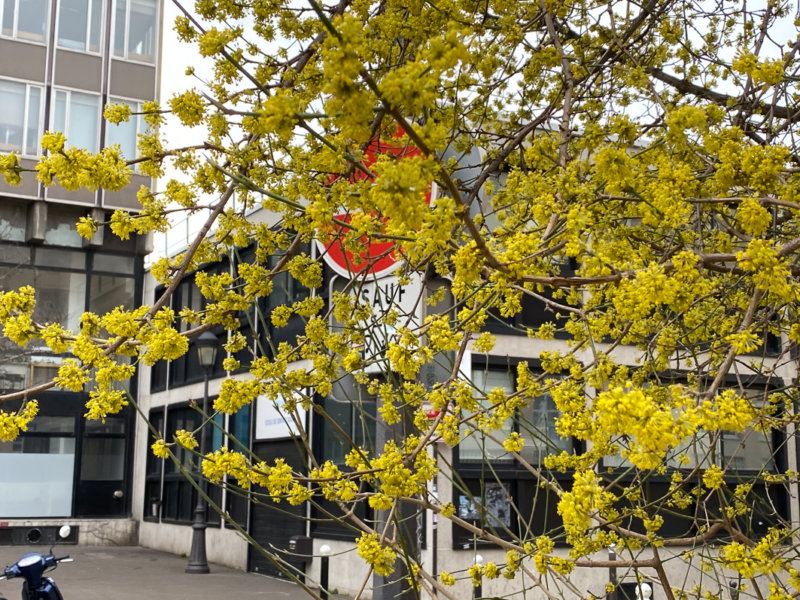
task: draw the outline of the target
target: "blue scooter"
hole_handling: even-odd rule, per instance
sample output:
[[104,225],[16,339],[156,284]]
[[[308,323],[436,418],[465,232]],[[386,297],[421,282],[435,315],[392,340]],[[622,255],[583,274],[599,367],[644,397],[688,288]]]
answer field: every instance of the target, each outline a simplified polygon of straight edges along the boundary
[[[24,554],[15,564],[5,568],[0,576],[0,580],[22,577],[24,580],[22,588],[22,600],[63,600],[63,597],[52,578],[43,576],[44,572],[55,567],[62,562],[73,562],[68,556],[58,558],[52,555],[52,547],[50,553],[45,555],[37,553]],[[62,539],[68,537],[70,533],[70,527],[66,525],[60,528],[59,535]],[[5,600],[1,596],[0,600]]]

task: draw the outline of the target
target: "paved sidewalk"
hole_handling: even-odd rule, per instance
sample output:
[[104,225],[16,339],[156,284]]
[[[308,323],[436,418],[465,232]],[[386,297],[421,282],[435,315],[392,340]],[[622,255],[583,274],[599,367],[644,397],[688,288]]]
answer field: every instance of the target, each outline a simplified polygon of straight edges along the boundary
[[[275,600],[310,600],[310,596],[298,585],[251,573],[247,573],[214,564],[210,565],[211,573],[190,575],[184,572],[188,559],[167,553],[138,547],[90,547],[67,545],[59,545],[54,548],[55,556],[70,555],[75,561],[63,564],[49,574],[56,582],[66,600],[248,600],[252,599]],[[48,553],[49,547],[0,546],[0,568],[15,563],[18,558],[28,552]],[[22,579],[0,581],[0,596],[13,600],[20,598]]]

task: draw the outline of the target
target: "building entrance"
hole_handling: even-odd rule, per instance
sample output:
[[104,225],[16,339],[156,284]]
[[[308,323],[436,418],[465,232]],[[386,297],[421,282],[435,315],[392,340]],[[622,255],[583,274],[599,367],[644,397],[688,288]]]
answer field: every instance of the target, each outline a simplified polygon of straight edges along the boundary
[[[292,506],[285,500],[275,504],[269,497],[262,497],[259,502],[251,502],[250,534],[262,548],[278,556],[284,563],[284,567],[302,579],[304,574],[304,562],[287,554],[291,537],[306,534],[306,505]],[[306,461],[294,439],[290,438],[285,440],[258,442],[254,443],[253,452],[261,459],[272,465],[277,458],[282,458],[297,472],[306,472]],[[252,545],[248,552],[248,570],[262,574],[285,579],[291,578],[287,573]]]

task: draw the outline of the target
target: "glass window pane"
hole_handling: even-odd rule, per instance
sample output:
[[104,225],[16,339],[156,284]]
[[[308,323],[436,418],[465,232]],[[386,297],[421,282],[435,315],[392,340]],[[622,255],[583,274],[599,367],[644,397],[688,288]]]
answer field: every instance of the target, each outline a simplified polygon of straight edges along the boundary
[[[501,444],[512,431],[513,427],[513,419],[507,419],[500,429],[490,434],[498,441],[491,439],[476,429],[473,423],[461,425],[460,430],[462,440],[459,444],[459,459],[463,461],[512,460]],[[506,369],[487,370],[473,370],[473,383],[481,396],[496,388],[501,388],[508,394],[513,393],[514,384],[511,372]],[[484,398],[478,400],[479,405],[485,408],[489,406],[488,401]],[[467,432],[471,432],[466,438]]]
[[[163,462],[164,459],[156,457],[150,446],[156,439],[150,431],[147,436],[146,463],[146,474],[149,476],[156,475],[160,476]],[[164,414],[162,409],[150,412],[150,422],[158,433],[164,436]]]
[[120,305],[129,310],[133,308],[134,292],[134,280],[130,277],[108,276],[95,276],[91,277],[89,304],[89,310],[98,314],[105,314]]
[[1,345],[4,356],[3,362],[0,362],[0,393],[10,393],[25,389],[28,385],[29,365],[25,364],[26,357],[18,350],[16,356],[12,356],[8,348],[9,342]]
[[47,0],[19,0],[19,10],[17,28],[17,36],[21,38],[39,41],[45,41],[45,35],[46,23],[48,11]]
[[[21,242],[25,241],[26,219],[26,210],[23,204],[4,199],[0,206],[0,238],[4,241],[14,241]],[[0,249],[0,261],[14,265],[29,263],[29,250],[19,246],[3,245]]]
[[2,25],[2,34],[8,36],[13,36],[14,8],[15,0],[6,0],[3,4]]
[[63,91],[57,91],[56,90],[52,130],[59,132],[65,132],[66,126],[67,94]]
[[85,270],[85,253],[78,251],[73,251],[43,247],[36,247],[34,250],[34,264],[47,267],[65,268],[78,270]]
[[774,456],[771,439],[771,435],[752,428],[748,428],[741,433],[726,431],[722,432],[723,466],[730,469],[736,470],[775,471]]
[[92,0],[90,19],[89,44],[88,51],[95,52],[99,52],[101,39],[102,26],[103,4],[102,0]]
[[[168,413],[165,437],[166,441],[172,441],[176,431],[181,429],[192,432],[200,426],[200,417],[198,412],[191,408],[171,409]],[[186,467],[191,467],[195,461],[191,452],[181,447],[176,447],[172,449],[177,459]],[[165,468],[168,473],[178,473],[179,471],[174,462],[170,460],[165,462]]]
[[60,366],[58,364],[48,363],[34,363],[30,365],[32,370],[31,379],[31,385],[35,386],[51,382],[58,374]]
[[41,88],[31,85],[28,89],[28,111],[26,127],[25,153],[29,155],[35,155],[38,153],[39,141],[41,135],[40,126],[41,100]]
[[[234,438],[245,447],[249,447],[250,417],[250,405],[245,405],[236,413],[230,417],[231,421],[231,432]],[[232,448],[236,448],[238,444],[232,443],[228,445]]]
[[83,273],[36,270],[35,285],[37,292],[37,301],[34,313],[34,319],[42,323],[51,322],[58,322],[67,328],[77,332],[79,328],[80,318],[85,309],[85,289],[86,277]]
[[77,232],[76,225],[80,217],[84,212],[79,208],[52,204],[48,206],[45,237],[45,242],[52,245],[65,246],[78,248],[82,247],[82,239]]
[[211,428],[210,430],[210,438],[211,445],[210,450],[215,451],[221,449],[224,444],[224,415],[218,412],[213,419],[213,424],[206,425]]
[[[351,450],[351,443],[344,438],[337,428],[330,424],[328,418],[324,418],[323,425],[323,456],[337,464],[344,464],[345,455]],[[353,424],[352,405],[347,401],[340,401],[332,397],[327,397],[324,402],[325,411],[330,420],[337,424],[345,432],[351,434]]]
[[122,122],[116,125],[108,123],[107,145],[119,144],[123,157],[128,160],[136,157],[137,138],[136,123],[136,117],[134,116],[127,122]]
[[3,474],[3,487],[14,492],[0,494],[0,513],[5,517],[62,517],[71,515],[75,444],[75,438],[37,438],[33,436],[23,436],[12,444],[0,444],[0,470]]
[[24,84],[6,81],[0,81],[0,151],[21,151],[23,142],[23,130],[26,86]]
[[152,60],[154,55],[155,43],[156,13],[157,9],[155,0],[130,0],[130,8],[128,38],[128,55],[143,59]]
[[116,0],[115,20],[114,29],[114,55],[119,56],[124,56],[125,52],[125,34],[126,26],[127,4],[127,0]]
[[75,417],[65,416],[38,416],[30,422],[27,429],[28,433],[40,432],[53,433],[73,433],[75,428]]
[[99,114],[99,96],[72,92],[70,100],[68,140],[69,144],[95,152],[97,151],[97,133]]
[[79,50],[84,50],[86,45],[88,13],[89,6],[87,0],[61,0],[59,10],[58,43],[62,47]]
[[107,416],[104,421],[96,420],[86,420],[85,425],[85,430],[87,434],[97,434],[106,433],[123,434],[126,428],[125,426],[126,422],[125,417],[117,416]]
[[35,248],[35,264],[41,266],[66,268],[74,270],[85,271],[86,267],[86,253],[79,251],[73,251],[62,249],[56,249],[41,247]]
[[130,276],[133,275],[134,263],[134,258],[130,256],[122,256],[106,254],[96,253],[93,260],[93,271],[106,271],[119,273],[123,273]]
[[98,437],[84,439],[81,460],[81,469],[80,480],[85,481],[116,481],[124,479],[125,438],[108,438]]
[[571,448],[571,440],[559,436],[556,430],[556,421],[560,415],[553,399],[548,393],[536,398],[522,413],[522,417],[519,424],[520,434],[526,441],[521,453],[524,459],[533,464],[541,464],[546,456],[553,454],[557,455],[564,451],[570,452]]

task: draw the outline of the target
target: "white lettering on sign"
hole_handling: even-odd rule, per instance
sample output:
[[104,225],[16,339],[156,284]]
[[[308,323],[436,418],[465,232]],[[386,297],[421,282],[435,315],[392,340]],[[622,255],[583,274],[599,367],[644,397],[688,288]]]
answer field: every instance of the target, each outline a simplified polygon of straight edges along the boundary
[[[367,360],[384,357],[386,347],[396,336],[396,327],[417,328],[420,324],[419,312],[423,303],[420,299],[422,291],[422,275],[414,274],[406,285],[401,285],[394,276],[375,280],[367,280],[361,286],[358,293],[361,302],[373,308],[373,320],[359,324],[365,329],[366,343],[361,355]],[[391,310],[395,311],[398,316],[395,326],[384,324],[380,318]],[[379,362],[368,365],[364,370],[368,373],[376,373],[382,371],[384,366]]]

